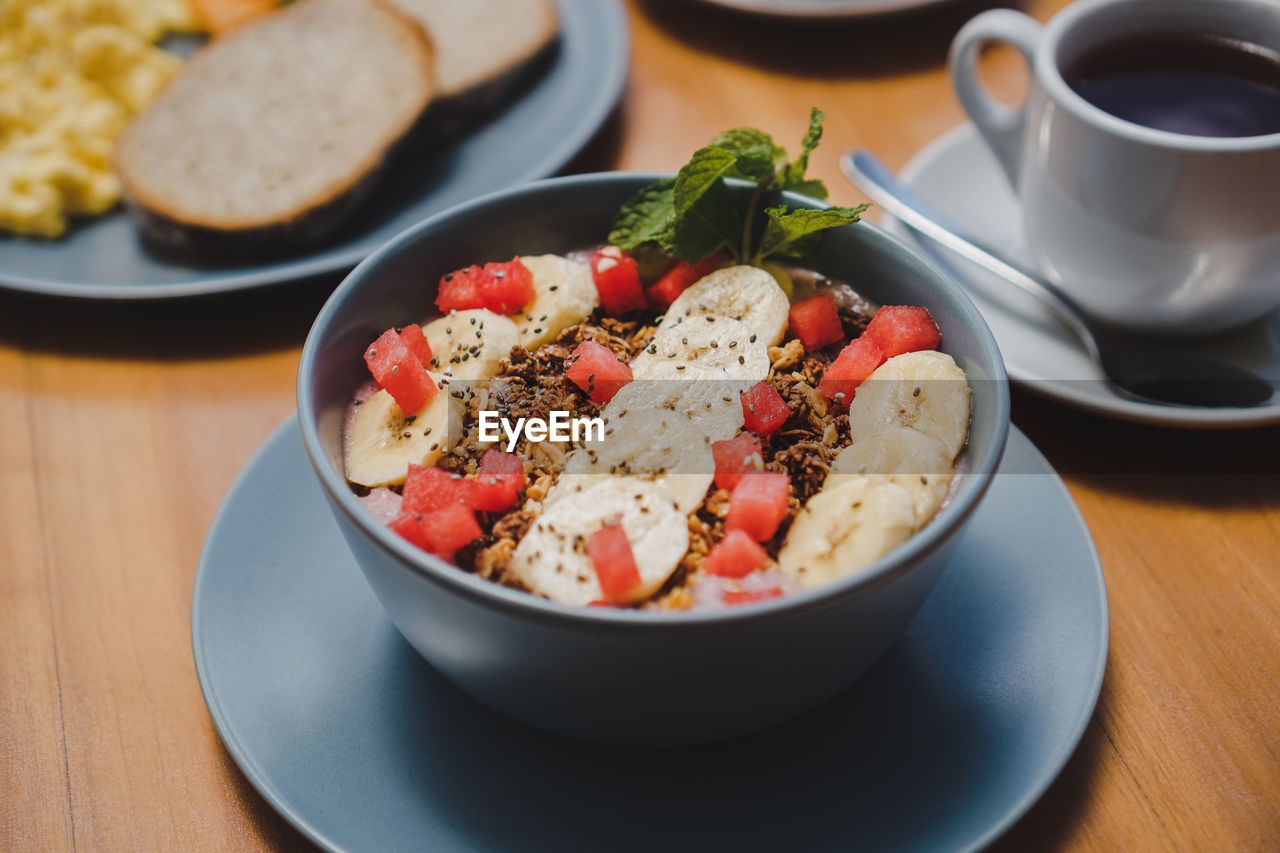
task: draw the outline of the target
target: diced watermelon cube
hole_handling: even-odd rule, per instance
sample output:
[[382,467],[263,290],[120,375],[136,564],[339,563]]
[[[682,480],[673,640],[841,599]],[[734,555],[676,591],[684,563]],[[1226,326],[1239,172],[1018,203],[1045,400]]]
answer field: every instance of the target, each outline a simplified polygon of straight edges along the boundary
[[726,530],[741,530],[757,541],[766,541],[773,536],[786,513],[789,488],[789,476],[783,473],[765,471],[745,474],[733,491],[726,521]]
[[596,531],[588,538],[586,546],[588,555],[592,561],[605,599],[613,603],[625,603],[641,583],[641,579],[630,544],[620,523],[612,523]]
[[500,314],[511,314],[533,301],[535,295],[532,273],[518,257],[504,263],[486,263],[483,268],[483,275],[476,281],[483,307]]
[[714,546],[703,561],[704,568],[712,575],[735,578],[741,578],[762,567],[768,558],[765,550],[745,532],[740,529],[729,530],[723,539]]
[[391,529],[415,545],[446,560],[452,560],[456,551],[483,534],[475,518],[474,511],[458,503],[451,503],[430,513],[404,513],[389,525]]
[[417,415],[431,402],[437,391],[436,385],[423,365],[405,343],[395,329],[388,329],[364,352],[364,358],[376,382],[391,395],[406,415]]
[[793,334],[800,339],[807,351],[813,351],[842,340],[844,333],[834,296],[825,290],[792,304],[789,313],[789,327]]
[[640,280],[637,261],[628,254],[615,246],[607,246],[591,255],[589,264],[602,306],[607,313],[613,316],[619,316],[630,311],[645,307],[646,299]]
[[621,388],[634,379],[630,367],[619,359],[609,348],[592,341],[582,341],[575,349],[567,361],[566,377],[586,393],[593,402],[600,403],[608,402]]
[[508,262],[486,264],[482,267],[472,265],[445,275],[439,283],[436,304],[442,312],[480,308],[485,308],[503,314],[511,314],[534,299],[533,275],[517,256]]
[[871,375],[887,358],[876,341],[864,334],[850,343],[828,367],[817,387],[818,391],[826,397],[842,405],[848,405],[855,396],[857,387]]
[[715,467],[715,483],[717,487],[732,490],[746,473],[763,469],[762,445],[758,437],[745,431],[731,440],[713,442],[711,446]]
[[645,291],[650,303],[660,310],[666,310],[683,291],[700,279],[720,268],[724,262],[725,256],[723,252],[719,252],[694,264],[678,260],[652,285]]
[[927,309],[919,306],[882,306],[871,320],[863,334],[863,338],[870,338],[878,344],[886,359],[910,352],[936,349],[941,341],[941,332]]
[[762,435],[769,435],[778,430],[786,421],[791,413],[789,408],[776,389],[767,381],[761,381],[741,394],[745,428]]
[[709,274],[723,267],[726,263],[728,259],[726,252],[722,250],[694,264],[688,284],[692,284]]
[[433,358],[433,354],[423,332],[422,327],[416,324],[410,324],[400,330],[400,338],[424,367],[429,367]]
[[773,598],[780,597],[783,593],[782,587],[771,587],[757,590],[726,590],[722,597],[724,604],[734,605],[761,601]]
[[473,504],[476,509],[492,512],[503,512],[516,504],[521,489],[525,486],[526,475],[523,462],[519,456],[490,447],[483,455],[477,479],[477,488]]
[[485,273],[480,266],[472,265],[443,276],[438,284],[438,292],[435,304],[444,313],[454,310],[464,310],[485,307],[479,288],[479,281],[485,277]]
[[427,514],[453,504],[461,504],[469,509],[474,507],[477,485],[476,481],[439,468],[410,464],[402,495],[402,513]]
[[[647,300],[651,306],[660,311],[665,311],[688,285],[684,284],[685,273],[674,268],[662,276],[658,281],[648,287],[645,291]],[[678,265],[686,262],[677,262]]]

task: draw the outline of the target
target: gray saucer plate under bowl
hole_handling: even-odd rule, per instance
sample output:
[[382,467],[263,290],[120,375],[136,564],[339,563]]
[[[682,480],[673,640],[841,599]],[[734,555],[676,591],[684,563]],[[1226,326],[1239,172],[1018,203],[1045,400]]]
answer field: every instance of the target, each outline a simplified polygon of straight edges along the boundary
[[192,636],[196,670],[211,717],[229,752],[255,788],[305,836],[330,850],[838,850],[861,849],[970,850],[987,845],[1019,818],[1055,778],[1085,730],[1100,690],[1107,651],[1108,614],[1102,570],[1086,526],[1061,482],[1025,436],[1013,429],[1001,468],[955,557],[900,642],[852,688],[817,710],[771,731],[714,745],[673,749],[616,748],[563,739],[512,722],[458,692],[417,655],[391,624],[351,558],[311,473],[292,417],[267,440],[232,486],[208,533],[193,587]]
[[[1040,394],[1103,416],[1169,427],[1199,429],[1256,427],[1280,423],[1280,394],[1270,404],[1246,408],[1196,408],[1138,402],[1117,394],[1096,372],[1080,340],[1039,302],[1020,293],[984,269],[914,234],[887,214],[880,218],[885,229],[943,262],[977,305],[1000,347],[1010,379]],[[945,133],[921,149],[902,170],[899,177],[941,212],[960,222],[988,244],[1034,270],[1022,225],[1019,204],[999,167],[971,124],[963,124]],[[1233,331],[1184,343],[1209,355],[1250,369],[1275,384],[1280,382],[1280,311]]]
[[79,225],[64,239],[49,242],[0,235],[0,288],[76,298],[134,300],[174,298],[263,287],[349,269],[370,252],[417,221],[474,197],[554,174],[584,147],[604,122],[623,92],[629,59],[629,36],[624,12],[619,0],[558,0],[562,35],[555,53],[532,85],[485,124],[416,155],[408,153],[394,160],[373,193],[345,227],[317,248],[269,262],[211,267],[166,260],[146,250],[130,217],[122,210]]

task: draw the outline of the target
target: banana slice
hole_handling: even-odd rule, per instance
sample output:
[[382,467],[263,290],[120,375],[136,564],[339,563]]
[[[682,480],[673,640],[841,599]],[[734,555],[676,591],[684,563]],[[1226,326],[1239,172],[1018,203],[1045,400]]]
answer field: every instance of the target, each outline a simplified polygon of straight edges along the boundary
[[701,503],[714,478],[714,462],[704,424],[687,412],[652,407],[614,408],[611,403],[604,415],[606,424],[605,440],[586,444],[571,454],[548,500],[553,501],[584,484],[602,480],[636,477],[655,483],[675,502],[683,514],[693,513]]
[[790,306],[788,298],[770,273],[755,266],[733,266],[716,271],[695,282],[674,301],[666,313],[663,326],[674,324],[677,319],[693,317],[700,314],[718,314],[742,321],[765,347],[774,345],[781,341],[786,328]]
[[970,414],[970,390],[964,373],[949,355],[934,351],[920,351],[897,356],[886,361],[859,387],[849,410],[850,431],[856,442],[863,436],[898,427],[910,427],[938,440],[954,460],[967,439]]
[[908,539],[915,529],[915,513],[911,497],[906,490],[884,479],[862,476],[841,479],[814,495],[795,518],[778,558],[780,569],[802,587],[813,588],[831,583],[865,568]]
[[767,378],[770,365],[766,344],[745,322],[712,312],[666,319],[645,350],[632,361],[631,366],[636,378],[645,379],[668,375],[671,368],[678,373],[690,365],[721,368],[730,379],[756,382]]
[[455,312],[435,320],[422,328],[433,353],[431,368],[459,380],[476,381],[490,379],[498,373],[502,361],[519,342],[519,332],[514,322],[509,318],[486,309],[470,309]]
[[404,483],[409,464],[432,465],[451,448],[451,442],[461,433],[461,421],[466,404],[452,395],[445,377],[432,373],[440,390],[427,407],[414,418],[407,418],[386,390],[380,390],[358,407],[348,429],[344,443],[344,457],[347,479],[368,488]]
[[655,362],[645,378],[636,379],[618,391],[602,413],[608,420],[633,410],[658,409],[681,413],[693,423],[680,431],[682,435],[708,436],[711,442],[732,438],[745,425],[739,394],[755,383],[731,379],[725,369],[695,364],[686,365],[684,370],[677,370],[675,361]]
[[700,315],[696,322],[668,327],[666,339],[656,335],[654,345],[630,364],[636,379],[621,389],[603,410],[606,426],[606,440],[581,447],[572,454],[549,501],[601,478],[635,475],[655,483],[670,495],[684,514],[693,513],[702,502],[714,476],[714,460],[710,448],[711,442],[734,437],[744,424],[739,393],[768,374],[767,350],[762,342],[749,343],[750,331],[739,321],[717,315]]
[[533,302],[511,316],[519,329],[519,344],[531,349],[556,339],[564,329],[583,321],[592,313],[598,303],[598,294],[589,268],[584,264],[576,263],[560,256],[549,254],[538,256],[522,256],[521,260],[532,274],[535,297]]
[[831,486],[848,476],[868,475],[880,477],[903,488],[911,495],[918,529],[934,516],[945,498],[952,478],[952,458],[938,440],[912,428],[895,428],[863,436],[840,452],[832,462],[826,485]]
[[585,605],[604,597],[592,562],[586,552],[586,538],[605,525],[619,520],[627,536],[642,583],[634,592],[632,600],[642,600],[657,591],[673,572],[688,549],[689,537],[686,519],[660,487],[635,477],[615,477],[587,484],[558,501],[548,503],[516,547],[508,568],[532,591],[564,604]]

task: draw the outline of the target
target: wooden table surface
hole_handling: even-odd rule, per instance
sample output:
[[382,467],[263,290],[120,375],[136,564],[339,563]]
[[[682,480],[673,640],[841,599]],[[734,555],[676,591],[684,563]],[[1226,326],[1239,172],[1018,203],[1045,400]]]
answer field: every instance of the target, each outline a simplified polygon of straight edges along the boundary
[[[295,370],[305,333],[334,278],[253,294],[162,305],[89,305],[0,294],[0,850],[273,849],[303,846],[301,838],[250,788],[220,743],[197,688],[189,641],[190,589],[203,536],[222,495],[256,446],[293,410]],[[1194,434],[1096,420],[1018,390],[1013,419],[1060,468],[1093,533],[1106,573],[1112,611],[1108,674],[1094,720],[1059,780],[1002,843],[1004,849],[1179,850],[1275,849],[1280,843],[1280,470],[1280,430]],[[679,0],[632,3],[633,71],[620,112],[570,170],[676,168],[693,148],[730,125],[755,124],[794,146],[812,104],[830,112],[826,140],[813,165],[841,204],[862,200],[838,175],[836,155],[851,144],[871,147],[897,168],[930,139],[963,120],[942,66],[955,29],[985,4],[966,3],[854,26],[786,27],[725,16]],[[1022,92],[1022,65],[1012,53],[996,51],[984,61],[987,79],[1010,100]],[[1045,19],[1063,0],[1035,0],[1027,11]]]

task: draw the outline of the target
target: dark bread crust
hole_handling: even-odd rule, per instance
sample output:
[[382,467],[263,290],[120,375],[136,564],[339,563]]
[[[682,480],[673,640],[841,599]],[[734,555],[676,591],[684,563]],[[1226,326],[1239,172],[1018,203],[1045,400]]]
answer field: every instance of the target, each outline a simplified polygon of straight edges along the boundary
[[[114,169],[122,184],[125,207],[137,222],[145,244],[159,254],[205,262],[230,261],[283,255],[319,242],[344,223],[368,196],[388,162],[409,136],[417,137],[435,88],[435,49],[430,37],[416,20],[386,0],[366,0],[399,21],[415,41],[424,82],[424,96],[418,111],[387,135],[384,146],[323,196],[318,196],[269,221],[223,222],[182,215],[161,199],[138,186],[120,162],[119,151],[133,127],[127,128],[113,153]],[[253,23],[223,38],[229,39],[242,37],[254,28]],[[202,61],[203,50],[186,63],[185,72]],[[270,14],[271,19],[291,12],[288,6]]]
[[499,112],[535,84],[553,63],[560,48],[560,39],[557,33],[529,57],[497,77],[455,95],[436,97],[428,107],[419,130],[413,134],[414,141],[424,143],[440,141],[470,129]]
[[174,219],[158,209],[147,208],[125,195],[125,206],[137,225],[143,242],[157,255],[178,260],[195,260],[207,265],[233,264],[247,260],[264,260],[286,256],[321,242],[348,220],[370,195],[385,168],[384,161],[365,174],[363,178],[343,191],[287,220],[252,227],[229,229]]
[[[459,91],[438,92],[428,109],[426,119],[415,133],[414,141],[424,143],[436,142],[467,131],[483,122],[504,108],[535,83],[553,62],[560,48],[561,36],[561,18],[554,0],[542,0],[540,28],[535,39],[531,39],[529,48],[522,54],[515,57],[505,71],[488,79],[476,82]],[[430,26],[415,15],[410,2],[404,9],[405,13],[419,21],[430,32]],[[478,0],[446,0],[446,2],[478,2]]]

